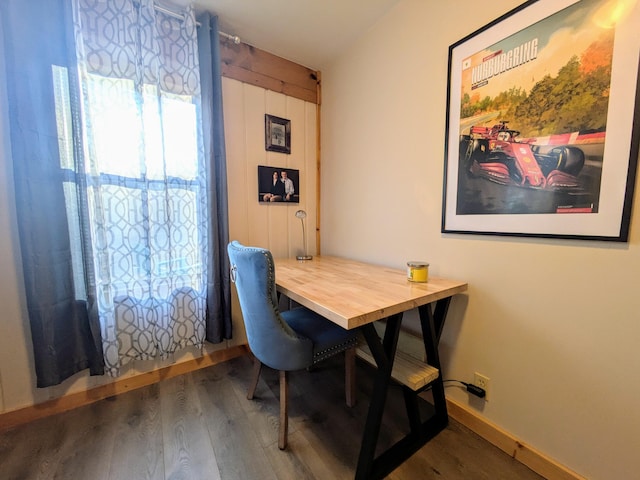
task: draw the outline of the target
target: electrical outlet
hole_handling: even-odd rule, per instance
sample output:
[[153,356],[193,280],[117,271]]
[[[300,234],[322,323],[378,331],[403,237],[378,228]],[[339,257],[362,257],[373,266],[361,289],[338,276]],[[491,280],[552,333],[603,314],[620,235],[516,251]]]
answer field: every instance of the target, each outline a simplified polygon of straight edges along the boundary
[[485,401],[489,401],[490,389],[490,378],[477,372],[474,372],[474,380],[473,384],[476,386],[481,388],[485,390],[486,394],[484,398]]

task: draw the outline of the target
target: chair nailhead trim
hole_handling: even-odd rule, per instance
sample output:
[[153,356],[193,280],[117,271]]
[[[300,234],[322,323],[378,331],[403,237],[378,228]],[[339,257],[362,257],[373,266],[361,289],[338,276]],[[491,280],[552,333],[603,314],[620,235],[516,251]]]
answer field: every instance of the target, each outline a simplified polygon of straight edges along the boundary
[[334,355],[333,354],[337,351],[345,350],[353,346],[357,346],[357,340],[356,338],[346,341],[342,343],[315,353],[313,362],[316,363],[329,357]]

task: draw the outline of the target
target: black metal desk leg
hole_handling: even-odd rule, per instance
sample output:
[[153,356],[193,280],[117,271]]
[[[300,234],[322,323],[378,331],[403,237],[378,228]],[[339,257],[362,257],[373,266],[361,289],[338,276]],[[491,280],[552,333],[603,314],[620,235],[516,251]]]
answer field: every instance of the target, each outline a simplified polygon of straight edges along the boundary
[[393,364],[402,318],[402,313],[387,318],[385,334],[382,344],[373,325],[369,324],[363,326],[362,330],[372,354],[378,367],[363,436],[356,474],[356,480],[363,480],[371,478],[373,463],[387,395],[388,388],[390,383]]
[[406,386],[403,385],[403,393],[409,424],[411,435],[420,435],[422,431],[422,425],[418,401],[418,397],[415,391]]
[[444,324],[448,311],[451,301],[451,297],[447,297],[436,302],[435,308],[433,316],[434,320],[434,325],[436,336],[436,346],[439,343]]
[[444,391],[444,387],[438,349],[438,344],[444,321],[450,301],[450,297],[440,300],[436,303],[434,316],[430,303],[419,308],[419,314],[425,350],[427,357],[427,363],[440,371],[439,377],[432,385],[432,389],[435,411],[435,416],[446,425],[448,422],[448,416]]

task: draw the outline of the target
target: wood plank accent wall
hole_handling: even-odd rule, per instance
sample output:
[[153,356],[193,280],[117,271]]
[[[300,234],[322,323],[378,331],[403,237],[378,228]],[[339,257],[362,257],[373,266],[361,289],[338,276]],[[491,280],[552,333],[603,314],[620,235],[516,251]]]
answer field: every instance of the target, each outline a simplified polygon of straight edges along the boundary
[[[307,230],[307,249],[312,256],[317,254],[315,231],[318,224],[316,216],[317,206],[317,106],[312,103],[233,79],[223,78],[223,101],[226,145],[229,210],[229,229],[230,239],[251,245],[270,249],[275,257],[293,257],[302,253],[303,249],[301,223],[295,216],[296,210],[303,209],[308,213],[305,222]],[[279,202],[271,204],[258,202],[258,166],[295,169],[299,171],[299,185],[294,186],[300,195],[298,203]],[[291,154],[265,151],[264,114],[274,115],[291,120]]]
[[236,44],[226,39],[221,39],[220,45],[221,49],[222,71],[223,76],[280,93],[312,103],[318,104],[319,97],[317,91],[319,79],[316,71],[264,51],[244,43]]
[[[238,107],[242,106],[246,118],[243,122],[251,122],[251,115],[247,116],[248,110],[252,109],[256,100],[260,103],[259,96],[253,94],[250,86],[281,94],[282,98],[291,97],[286,101],[287,105],[295,105],[295,99],[317,105],[315,109],[306,108],[308,112],[315,111],[315,118],[311,122],[308,115],[304,114],[304,121],[300,123],[301,118],[292,118],[287,107],[283,107],[280,100],[273,101],[277,96],[266,94],[264,101],[266,112],[291,119],[298,132],[304,131],[304,137],[298,136],[304,143],[304,168],[309,172],[305,177],[306,202],[298,208],[305,209],[310,216],[306,221],[309,253],[320,254],[320,133],[321,73],[254,47],[245,43],[236,44],[222,37],[220,40],[222,77],[238,81],[245,85],[241,101],[236,88],[225,87],[224,102],[233,104],[230,109],[225,104],[225,121],[227,133],[227,163],[232,165],[239,159],[229,155],[229,144],[233,152],[239,146],[233,142],[252,142],[253,135],[246,130],[250,124],[241,127],[242,121],[238,118],[241,114]],[[260,159],[259,150],[249,146],[242,156]],[[242,195],[246,196],[248,192],[230,192],[230,204],[233,196],[240,201]],[[229,182],[238,178],[237,171],[229,174]],[[299,156],[301,150],[297,147],[290,157]],[[268,155],[268,160],[277,159],[282,154]],[[315,129],[315,142],[311,142],[312,128]],[[268,247],[278,250],[280,246],[269,243]],[[311,150],[315,146],[315,159],[311,155]],[[270,165],[270,162],[258,161],[263,165]],[[291,168],[299,168],[293,165],[286,165]],[[236,165],[230,169],[237,169]],[[249,180],[253,174],[249,173]]]

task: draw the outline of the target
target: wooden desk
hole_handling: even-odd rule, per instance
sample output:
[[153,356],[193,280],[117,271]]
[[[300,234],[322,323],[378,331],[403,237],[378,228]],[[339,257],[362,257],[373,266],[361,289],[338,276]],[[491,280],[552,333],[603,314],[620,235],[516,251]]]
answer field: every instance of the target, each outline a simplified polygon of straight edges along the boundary
[[[435,414],[423,422],[420,418],[418,393],[403,386],[406,408],[411,430],[404,438],[375,459],[375,451],[394,360],[403,312],[418,308],[428,364],[440,370],[440,363],[437,347],[452,295],[466,291],[467,283],[431,277],[428,283],[408,282],[405,271],[377,266],[336,257],[316,256],[312,261],[298,261],[294,259],[276,259],[276,284],[278,292],[347,329],[361,328],[378,367],[364,432],[355,479],[377,479],[386,476],[444,428],[448,421],[442,376],[430,384],[433,395]],[[378,336],[372,322],[383,319],[387,320],[383,340]]]

